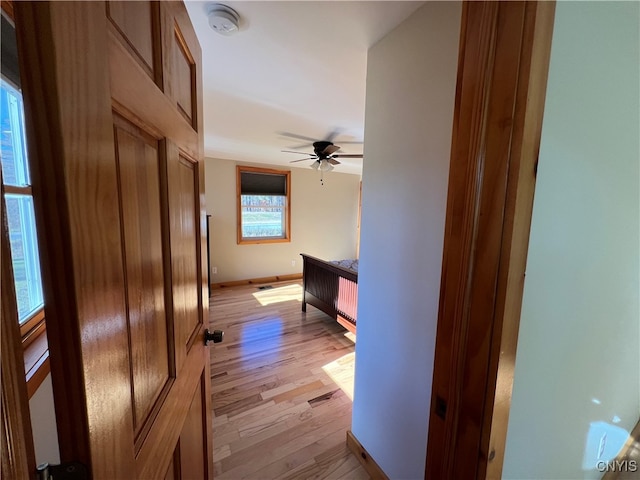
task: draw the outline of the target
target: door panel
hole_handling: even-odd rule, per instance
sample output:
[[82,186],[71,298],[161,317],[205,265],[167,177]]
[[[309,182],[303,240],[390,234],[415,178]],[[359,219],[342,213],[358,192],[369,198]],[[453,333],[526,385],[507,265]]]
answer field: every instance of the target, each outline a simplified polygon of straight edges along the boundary
[[106,6],[107,16],[116,28],[123,42],[133,56],[152,79],[158,83],[160,67],[158,59],[161,54],[158,41],[160,27],[159,6],[156,2],[140,1],[107,1]]
[[133,420],[136,437],[138,437],[153,407],[170,380],[169,360],[172,356],[169,349],[164,291],[163,253],[161,218],[159,141],[117,115],[114,118],[114,130],[120,197],[120,205],[124,251],[128,331],[130,351],[133,400]]
[[[157,137],[163,137],[162,132],[171,132],[170,138],[179,141],[180,148],[193,158],[203,158],[202,134],[195,131],[193,127],[176,108],[176,102],[172,96],[173,72],[172,62],[162,61],[163,89],[166,95],[159,95],[159,88],[131,55],[116,28],[111,23],[108,27],[108,56],[111,81],[111,99],[114,110],[130,119],[149,133]],[[161,17],[166,23],[180,18],[170,19],[167,2],[161,2]],[[125,77],[132,71],[138,71],[137,82],[117,81]],[[173,59],[173,41],[163,51],[163,59],[170,55]],[[199,92],[202,79],[196,78]],[[197,118],[202,117],[199,108]],[[149,121],[151,116],[154,121]]]
[[[167,472],[171,461],[182,463],[180,456],[174,457],[178,441],[184,428],[186,418],[191,405],[192,395],[188,392],[193,392],[203,375],[209,378],[208,368],[203,370],[203,360],[209,360],[208,351],[203,342],[196,342],[186,359],[182,369],[178,374],[155,420],[136,458],[137,479],[150,479],[163,478]],[[212,471],[211,464],[201,457],[200,461],[205,464],[205,470],[210,476]],[[205,399],[208,409],[210,409],[210,393]],[[211,450],[211,443],[209,439],[207,450]],[[210,386],[206,385],[204,387],[210,390]],[[205,429],[208,424],[200,427]],[[208,439],[212,438],[208,432]],[[210,415],[207,410],[206,414]]]
[[179,27],[175,26],[174,44],[173,71],[175,84],[174,93],[177,103],[179,109],[188,121],[196,128],[194,121],[193,113],[196,103],[195,78],[196,72],[195,63],[189,48]]
[[204,421],[206,416],[204,411],[205,405],[204,390],[203,386],[206,379],[203,377],[194,394],[179,442],[180,447],[181,467],[181,478],[186,479],[198,479],[207,477],[205,469],[206,465],[198,459],[207,454],[204,450],[206,446],[206,429],[204,429]]
[[62,461],[80,461],[90,466],[93,479],[134,478],[185,478],[181,472],[212,478],[209,353],[203,338],[208,302],[203,300],[207,287],[203,273],[204,223],[203,136],[194,128],[201,123],[200,49],[183,4],[175,2],[143,3],[55,2],[19,2],[16,7],[22,31],[18,33],[28,78],[24,84],[29,131],[34,161],[34,190],[36,196],[45,289],[55,301],[47,301],[52,373]]
[[201,324],[201,318],[198,314],[201,304],[201,292],[196,289],[190,288],[202,273],[199,267],[199,226],[198,216],[194,214],[198,201],[197,193],[198,185],[198,179],[197,164],[182,154],[175,151],[168,160],[171,230],[171,239],[172,251],[180,253],[172,255],[172,261],[174,288],[174,307],[177,355],[180,363],[182,357],[186,354]]

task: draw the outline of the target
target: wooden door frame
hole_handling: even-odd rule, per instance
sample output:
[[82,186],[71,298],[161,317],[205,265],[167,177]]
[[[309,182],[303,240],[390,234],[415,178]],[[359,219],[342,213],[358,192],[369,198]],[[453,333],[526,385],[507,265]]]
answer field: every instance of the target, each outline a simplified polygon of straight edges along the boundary
[[555,2],[464,2],[463,9],[442,272],[442,277],[425,475],[427,479],[500,478],[504,456],[527,253],[555,8]]

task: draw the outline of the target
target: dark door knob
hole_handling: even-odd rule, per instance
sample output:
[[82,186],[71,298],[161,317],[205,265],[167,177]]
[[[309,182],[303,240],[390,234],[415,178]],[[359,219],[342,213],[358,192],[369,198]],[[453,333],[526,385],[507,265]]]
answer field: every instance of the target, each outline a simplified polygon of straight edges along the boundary
[[222,330],[215,330],[211,333],[207,328],[205,331],[204,341],[205,339],[205,345],[208,345],[210,341],[213,341],[213,343],[219,343],[223,341],[224,333]]

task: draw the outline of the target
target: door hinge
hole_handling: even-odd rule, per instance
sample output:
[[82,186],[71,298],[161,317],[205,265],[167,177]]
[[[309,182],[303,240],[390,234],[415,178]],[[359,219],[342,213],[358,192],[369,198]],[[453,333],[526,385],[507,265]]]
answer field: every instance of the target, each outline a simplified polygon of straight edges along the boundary
[[70,462],[57,465],[52,465],[45,463],[38,465],[36,471],[37,469],[38,480],[90,480],[90,478],[87,467],[83,464],[78,462]]

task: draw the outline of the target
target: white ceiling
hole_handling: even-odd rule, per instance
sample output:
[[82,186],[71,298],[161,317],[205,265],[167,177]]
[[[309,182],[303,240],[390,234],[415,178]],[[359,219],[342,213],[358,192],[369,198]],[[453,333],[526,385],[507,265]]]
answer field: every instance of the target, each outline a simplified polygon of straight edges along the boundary
[[[283,131],[323,141],[329,132],[339,129],[341,133],[333,141],[342,148],[339,153],[362,153],[362,144],[344,144],[340,142],[363,142],[367,50],[424,3],[415,1],[244,1],[222,2],[237,11],[241,17],[240,32],[228,37],[217,34],[209,27],[207,13],[214,2],[186,1],[186,5],[202,48],[203,61],[205,152],[207,157],[307,168],[312,162],[288,163],[304,156],[280,152],[307,143],[278,134]],[[336,172],[361,173],[363,159],[341,159],[342,164],[336,167]],[[312,147],[306,147],[303,151],[312,152]]]

